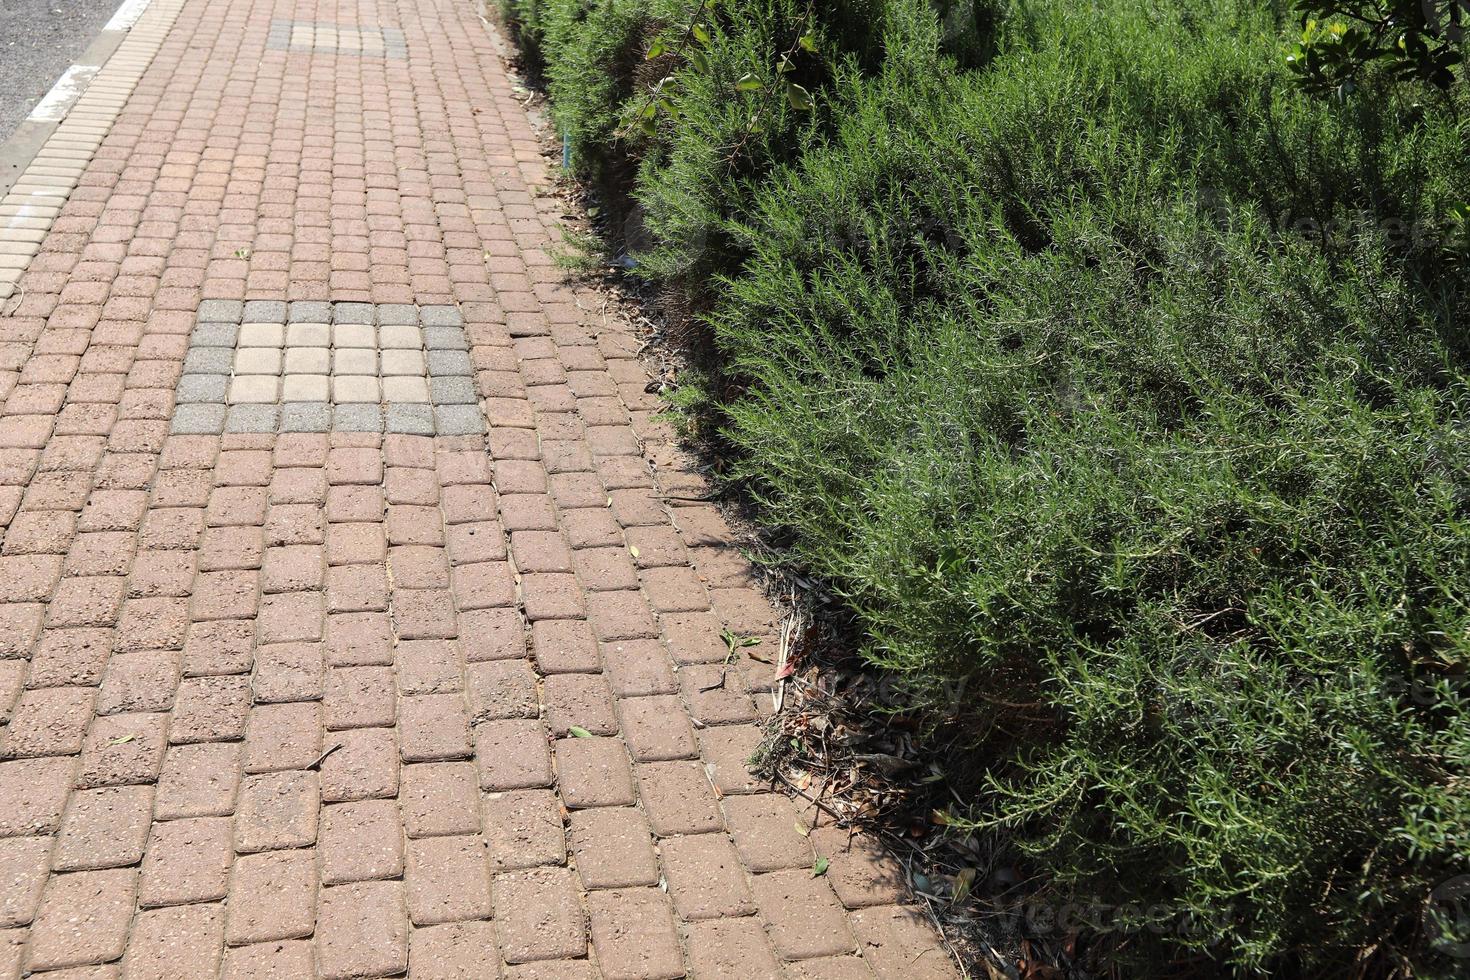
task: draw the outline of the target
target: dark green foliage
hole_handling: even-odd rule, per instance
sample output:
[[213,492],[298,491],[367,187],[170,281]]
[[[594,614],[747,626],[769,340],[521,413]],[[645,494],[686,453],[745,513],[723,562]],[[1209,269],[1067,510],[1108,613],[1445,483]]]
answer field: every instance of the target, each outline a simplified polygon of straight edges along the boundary
[[648,33],[654,30],[660,13],[677,12],[683,5],[675,0],[660,4],[646,0],[500,0],[535,68],[545,76],[557,124],[568,141],[578,174],[599,183],[627,167],[624,151],[617,145],[616,134],[621,121],[622,106],[633,94],[636,70],[642,63]]
[[[696,297],[713,275],[736,270],[743,255],[733,248],[729,225],[748,211],[771,168],[796,159],[813,136],[832,121],[826,93],[838,80],[877,70],[884,60],[883,34],[892,16],[908,16],[908,0],[631,0],[502,0],[502,5],[535,62],[544,63],[555,115],[571,146],[575,171],[597,183],[638,161],[638,175],[631,187],[635,198],[628,212],[615,215],[613,225],[641,245],[640,273]],[[973,25],[999,19],[984,0],[942,0],[955,8],[945,43],[974,60],[979,55]],[[741,88],[744,77],[773,80],[782,55],[796,46],[789,81],[818,96],[811,110],[799,110],[784,99]],[[663,114],[651,139],[633,125],[637,112],[648,104],[651,86],[667,76],[678,118]],[[685,55],[693,46],[681,43],[693,18],[710,25],[709,41],[699,46],[697,66]],[[658,37],[670,52],[646,63],[644,56]],[[814,51],[796,44],[811,34]]]
[[742,382],[722,411],[738,478],[801,563],[844,595],[868,636],[866,655],[905,681],[917,706],[968,731],[984,774],[965,820],[1005,830],[1052,878],[1061,897],[1116,908],[1130,977],[1161,973],[1168,961],[1201,954],[1247,974],[1456,976],[1465,961],[1437,952],[1431,898],[1440,884],[1470,872],[1470,706],[1459,682],[1470,666],[1470,449],[1464,196],[1470,180],[1465,89],[1382,82],[1343,102],[1303,94],[1280,54],[1296,23],[1254,0],[1038,0],[1018,6],[957,45],[927,4],[886,4],[874,44],[824,39],[810,116],[772,115],[750,156],[729,167],[726,150],[742,123],[727,84],[773,53],[795,6],[762,0],[726,16],[707,70],[680,80],[688,111],[643,146],[636,190],[657,239],[645,268],[661,283],[705,288],[722,371]]
[[1302,35],[1288,62],[1304,86],[1311,90],[1349,96],[1359,87],[1364,73],[1380,66],[1392,77],[1417,80],[1441,89],[1451,88],[1464,61],[1465,32],[1470,28],[1470,5],[1463,0],[1296,0],[1304,25]]

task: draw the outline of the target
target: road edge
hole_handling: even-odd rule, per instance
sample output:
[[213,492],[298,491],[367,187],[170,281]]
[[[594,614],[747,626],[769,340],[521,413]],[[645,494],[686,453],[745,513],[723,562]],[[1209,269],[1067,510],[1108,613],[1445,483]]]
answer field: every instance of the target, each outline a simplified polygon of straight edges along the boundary
[[20,281],[63,206],[175,22],[186,0],[124,0],[102,31],[0,147],[0,304],[0,316],[8,313],[9,301],[20,289]]

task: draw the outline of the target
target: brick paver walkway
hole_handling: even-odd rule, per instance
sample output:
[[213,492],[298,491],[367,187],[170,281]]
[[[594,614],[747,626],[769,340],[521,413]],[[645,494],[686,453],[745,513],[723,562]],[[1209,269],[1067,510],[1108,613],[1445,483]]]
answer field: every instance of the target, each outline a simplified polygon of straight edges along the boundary
[[187,0],[151,65],[133,90],[0,321],[0,920],[0,977],[359,977],[944,977],[954,972],[924,921],[906,908],[895,863],[835,826],[804,832],[808,815],[746,774],[773,667],[745,655],[726,672],[723,630],[766,639],[754,652],[771,656],[777,622],[714,507],[689,500],[706,489],[674,450],[627,328],[559,276],[548,255],[561,213],[528,118],[472,5],[458,0]]

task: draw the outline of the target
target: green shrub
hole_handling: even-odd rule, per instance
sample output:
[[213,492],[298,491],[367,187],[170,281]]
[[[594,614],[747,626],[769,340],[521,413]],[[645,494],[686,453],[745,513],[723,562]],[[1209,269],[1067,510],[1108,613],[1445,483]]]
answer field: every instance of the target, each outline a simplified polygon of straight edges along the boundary
[[[503,0],[503,7],[535,63],[543,65],[555,117],[568,142],[575,172],[614,197],[631,188],[617,184],[636,165],[632,202],[614,200],[608,228],[629,239],[613,245],[638,245],[639,275],[695,295],[717,274],[736,270],[744,256],[733,247],[732,227],[751,206],[772,167],[796,159],[812,137],[830,126],[833,115],[824,97],[810,111],[741,87],[742,78],[773,78],[782,54],[792,51],[790,80],[815,93],[827,93],[839,81],[877,70],[884,60],[883,36],[893,16],[912,17],[909,0],[604,0]],[[947,46],[973,63],[984,48],[975,31],[996,21],[988,0],[939,0],[950,11]],[[649,88],[666,75],[677,118],[662,113],[651,138],[637,131],[630,117],[650,102]],[[711,29],[708,43],[698,46],[697,66],[687,56],[686,30],[696,16]],[[645,55],[659,36],[671,53],[646,64]],[[795,43],[809,34],[813,43],[810,52]]]
[[[941,37],[930,5],[902,0],[753,0],[722,5],[710,47],[697,70],[676,71],[678,118],[667,122],[644,150],[635,195],[652,242],[639,254],[640,274],[666,286],[676,284],[699,299],[717,275],[735,272],[748,254],[740,227],[755,208],[773,168],[797,160],[807,147],[831,130],[848,110],[846,98],[862,78],[911,53],[922,52],[920,69],[934,69],[940,48],[976,63],[994,38],[981,38],[978,31],[997,29],[999,19],[986,0],[939,0],[942,6],[952,9],[948,31]],[[762,91],[740,92],[742,78],[771,79],[784,53],[805,33],[814,37],[812,52],[797,51],[790,79],[816,95],[812,109],[797,108]],[[918,35],[929,39],[915,46]]]
[[1416,79],[1441,89],[1449,89],[1457,80],[1457,70],[1463,63],[1464,32],[1470,24],[1470,6],[1462,0],[1295,0],[1304,21],[1302,35],[1287,61],[1307,89],[1347,97],[1354,93],[1363,74],[1377,67],[1395,77]]
[[555,121],[568,143],[576,174],[601,185],[617,179],[632,165],[616,141],[623,105],[633,94],[637,68],[641,65],[649,33],[655,29],[660,12],[677,11],[682,5],[675,0],[660,5],[646,0],[502,0],[502,6],[535,70],[544,76],[551,99]]
[[1461,962],[1435,951],[1430,901],[1440,883],[1470,872],[1470,708],[1457,685],[1470,659],[1470,463],[1466,269],[1446,247],[1470,180],[1464,87],[1430,98],[1416,83],[1363,86],[1352,100],[1321,100],[1299,90],[1281,50],[1296,26],[1259,0],[1032,0],[992,23],[983,58],[946,37],[927,5],[890,3],[876,27],[878,56],[857,43],[825,43],[816,111],[779,122],[735,178],[719,164],[742,115],[729,107],[728,84],[774,48],[767,27],[796,8],[765,0],[726,24],[706,70],[680,79],[687,112],[644,147],[635,189],[657,239],[643,269],[663,285],[704,287],[722,370],[742,381],[722,410],[737,477],[801,563],[845,597],[867,635],[866,656],[904,680],[916,705],[970,733],[974,758],[986,771],[958,823],[1002,828],[1050,875],[1061,898],[1111,905],[1131,975],[1163,975],[1169,962],[1198,955],[1246,973],[1456,976]]

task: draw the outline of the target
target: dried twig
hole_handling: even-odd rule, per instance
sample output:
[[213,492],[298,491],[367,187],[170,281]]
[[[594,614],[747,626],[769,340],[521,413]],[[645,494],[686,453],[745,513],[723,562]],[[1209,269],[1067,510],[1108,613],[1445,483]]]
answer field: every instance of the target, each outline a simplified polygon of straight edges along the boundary
[[778,660],[776,668],[776,675],[778,679],[777,694],[774,703],[774,709],[778,716],[783,709],[789,678],[785,675],[790,653],[791,637],[795,622],[799,614],[797,606],[793,605],[792,609],[784,621],[783,626]]
[[324,761],[331,755],[344,747],[344,743],[339,742],[334,744],[321,753],[312,763],[305,767],[307,770],[319,770]]
[[18,290],[15,296],[15,302],[14,306],[4,311],[0,315],[7,316],[13,315],[17,311],[23,303],[25,295],[25,286],[21,282],[18,286]]

